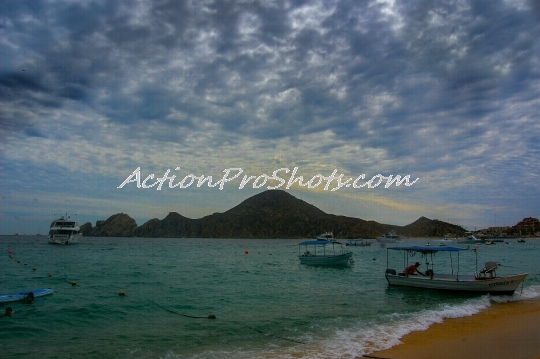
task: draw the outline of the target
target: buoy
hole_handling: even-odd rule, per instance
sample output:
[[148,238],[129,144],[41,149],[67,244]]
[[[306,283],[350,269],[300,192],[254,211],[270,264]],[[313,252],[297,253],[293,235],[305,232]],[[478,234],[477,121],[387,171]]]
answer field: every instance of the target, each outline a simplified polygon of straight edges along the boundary
[[245,250],[245,254],[248,254],[249,253],[248,250]]
[[20,260],[16,261],[19,263],[20,263]]
[[77,285],[76,281],[73,281],[71,282],[72,286],[76,286]]
[[9,253],[10,254],[14,253],[13,252],[10,248]]
[[50,273],[47,275],[50,277],[52,277],[52,274]]
[[209,314],[208,317],[208,319],[216,319],[216,316],[213,314]]
[[123,291],[119,291],[118,295],[120,296],[124,296],[125,294],[125,292]]
[[33,271],[36,271],[36,268],[33,268]]

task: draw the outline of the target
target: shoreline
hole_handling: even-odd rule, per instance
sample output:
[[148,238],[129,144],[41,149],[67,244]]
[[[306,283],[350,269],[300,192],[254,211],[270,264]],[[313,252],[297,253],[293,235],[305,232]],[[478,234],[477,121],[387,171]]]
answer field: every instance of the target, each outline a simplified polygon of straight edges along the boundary
[[425,331],[412,332],[401,338],[402,343],[385,350],[373,352],[356,358],[399,359],[438,359],[465,358],[486,359],[501,358],[524,359],[540,359],[540,298],[536,298],[513,302],[494,303],[488,308],[472,316],[446,319],[441,323],[434,324]]

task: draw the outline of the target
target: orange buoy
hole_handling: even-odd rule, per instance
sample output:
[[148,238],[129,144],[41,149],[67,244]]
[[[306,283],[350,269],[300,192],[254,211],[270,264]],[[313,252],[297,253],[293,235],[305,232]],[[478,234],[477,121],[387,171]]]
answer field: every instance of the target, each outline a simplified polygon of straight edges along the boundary
[[49,273],[48,276],[51,277],[52,277],[52,273]]
[[71,282],[72,286],[76,286],[77,285],[76,281],[73,281]]
[[118,295],[120,296],[124,296],[125,294],[125,292],[123,291],[119,291]]

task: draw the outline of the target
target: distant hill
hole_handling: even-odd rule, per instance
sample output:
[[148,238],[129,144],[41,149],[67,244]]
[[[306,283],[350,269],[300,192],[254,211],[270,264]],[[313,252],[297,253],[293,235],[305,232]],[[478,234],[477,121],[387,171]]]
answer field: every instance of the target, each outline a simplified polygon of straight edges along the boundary
[[332,231],[337,238],[374,238],[392,230],[402,235],[411,237],[442,236],[447,233],[460,234],[465,232],[464,228],[444,222],[423,217],[404,227],[377,223],[373,221],[367,221],[357,218],[328,214],[314,206],[281,190],[269,190],[253,196],[227,211],[223,213],[215,213],[199,219],[190,219],[172,211],[162,220],[154,218],[138,227],[132,218],[122,213],[114,215],[105,221],[98,221],[93,229],[85,224],[86,231],[91,230],[91,236],[120,236],[157,237],[230,238],[313,238],[326,231]]
[[95,226],[91,232],[91,236],[98,236],[103,237],[107,236],[118,237],[131,237],[137,227],[135,220],[126,214],[122,213],[118,213],[110,217],[104,221],[97,221]]

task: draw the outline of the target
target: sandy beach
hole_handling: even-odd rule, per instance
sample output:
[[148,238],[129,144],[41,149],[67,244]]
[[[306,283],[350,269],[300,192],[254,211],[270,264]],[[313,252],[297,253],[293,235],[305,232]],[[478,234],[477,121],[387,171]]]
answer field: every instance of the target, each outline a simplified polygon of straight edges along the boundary
[[425,331],[411,333],[402,338],[403,343],[387,350],[375,352],[364,356],[366,358],[417,359],[447,359],[464,358],[487,359],[503,358],[522,359],[540,359],[540,299],[506,303],[495,303],[488,309],[473,316],[455,319],[447,319],[442,323],[433,325]]

